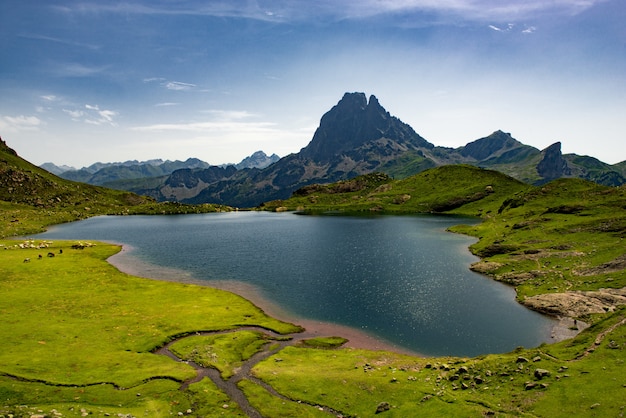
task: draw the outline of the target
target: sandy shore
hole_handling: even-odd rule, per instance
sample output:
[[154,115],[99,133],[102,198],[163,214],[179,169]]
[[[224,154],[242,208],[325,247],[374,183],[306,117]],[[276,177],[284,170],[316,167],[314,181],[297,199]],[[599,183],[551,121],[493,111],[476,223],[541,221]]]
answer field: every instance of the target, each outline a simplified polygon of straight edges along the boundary
[[[274,318],[301,326],[305,328],[304,337],[308,338],[320,336],[339,336],[350,340],[344,346],[371,350],[383,350],[423,357],[423,355],[393,344],[358,329],[337,324],[312,320],[298,317],[286,311],[276,304],[264,297],[258,289],[247,283],[235,281],[209,281],[197,279],[185,271],[152,265],[141,261],[131,255],[133,248],[127,245],[122,245],[122,250],[107,260],[122,272],[136,276],[159,280],[183,283],[190,283],[229,291],[245,298]],[[589,325],[580,321],[576,322],[570,318],[558,318],[551,331],[550,343],[557,342],[573,337]]]
[[350,340],[344,345],[348,347],[373,350],[382,350],[423,357],[422,355],[378,338],[358,329],[337,324],[301,318],[287,312],[276,304],[264,297],[258,289],[247,283],[235,281],[210,281],[197,279],[187,272],[175,269],[153,265],[141,261],[131,255],[132,247],[124,244],[121,251],[107,260],[119,270],[130,275],[146,278],[181,283],[190,283],[229,291],[245,298],[261,309],[268,315],[274,318],[301,326],[306,329],[301,336],[308,338],[323,336],[339,336]]

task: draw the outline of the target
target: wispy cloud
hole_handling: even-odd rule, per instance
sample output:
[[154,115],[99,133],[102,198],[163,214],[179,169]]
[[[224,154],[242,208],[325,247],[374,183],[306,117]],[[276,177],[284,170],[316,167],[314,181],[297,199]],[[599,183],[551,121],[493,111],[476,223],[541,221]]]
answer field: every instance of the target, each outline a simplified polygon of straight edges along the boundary
[[71,119],[75,121],[95,125],[105,125],[118,126],[114,119],[118,114],[118,112],[112,110],[102,109],[97,105],[86,104],[83,108],[73,109],[62,109],[63,112],[70,116]]
[[35,116],[17,115],[19,116],[4,116],[0,117],[0,130],[13,133],[23,131],[29,131],[38,130],[39,126],[43,123],[40,119]]
[[161,86],[169,90],[178,91],[188,91],[196,88],[197,86],[196,84],[178,81],[173,81],[160,77],[150,77],[148,78],[144,78],[143,81],[145,83],[156,83]]
[[269,132],[275,129],[276,124],[271,122],[255,121],[248,120],[258,116],[246,111],[218,110],[208,110],[203,112],[209,114],[211,120],[203,121],[195,121],[179,123],[164,123],[133,127],[134,131],[166,131],[221,132],[239,132],[243,133],[264,132]]
[[536,32],[536,27],[532,26],[525,26],[527,25],[521,26],[511,23],[510,23],[504,26],[498,26],[491,24],[487,26],[494,31],[499,32],[511,32],[529,34]]
[[108,124],[113,126],[117,126],[117,123],[114,122],[113,118],[118,115],[118,112],[104,109],[100,109],[98,105],[92,105],[86,104],[85,108],[89,111],[85,120],[85,122],[90,124],[99,125]]
[[194,84],[175,81],[173,81],[165,83],[165,87],[169,90],[181,91],[185,91],[190,90],[196,87],[196,85]]
[[164,107],[175,106],[179,106],[180,104],[181,103],[169,102],[161,102],[163,103],[158,103],[153,106],[158,107]]
[[275,123],[267,122],[245,123],[247,122],[191,122],[187,123],[157,124],[133,127],[132,130],[139,131],[194,131],[198,132],[219,131],[228,131],[245,133],[256,132],[267,132],[272,130],[276,125]]
[[215,1],[206,2],[190,0],[177,2],[161,1],[151,1],[84,3],[70,7],[56,7],[65,13],[113,13],[136,14],[203,15],[245,18],[268,21],[288,21],[326,18],[339,19],[364,18],[383,14],[398,13],[425,12],[439,14],[453,13],[465,19],[480,20],[524,19],[538,14],[550,13],[573,15],[584,11],[606,0],[510,0],[506,1],[498,0],[345,0],[341,1],[331,0],[320,0],[313,2],[309,0],[276,1],[264,0],[251,1],[247,0]]
[[54,95],[43,95],[39,97],[46,102],[56,102],[60,100],[60,99],[58,96]]
[[259,115],[243,110],[244,111],[232,110],[221,110],[209,109],[211,110],[206,110],[201,113],[211,114],[215,119],[222,121],[229,121],[245,119],[254,117],[258,117]]
[[79,120],[84,116],[84,112],[81,110],[74,110],[62,109],[64,113],[68,114],[73,120]]

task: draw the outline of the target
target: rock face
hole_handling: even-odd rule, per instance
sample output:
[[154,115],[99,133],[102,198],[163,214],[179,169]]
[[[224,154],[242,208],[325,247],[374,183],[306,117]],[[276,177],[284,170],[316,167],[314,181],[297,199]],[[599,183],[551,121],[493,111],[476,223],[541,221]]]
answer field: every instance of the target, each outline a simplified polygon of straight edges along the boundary
[[338,104],[322,116],[320,123],[311,141],[300,153],[300,157],[317,162],[328,162],[343,153],[350,153],[354,150],[365,145],[369,142],[384,138],[394,141],[410,149],[424,148],[431,149],[435,147],[416,133],[411,127],[392,116],[381,106],[377,98],[372,95],[368,102],[364,93],[346,93]]
[[569,176],[572,174],[567,162],[563,157],[561,150],[561,142],[557,142],[542,151],[542,159],[537,166],[537,172],[544,180],[546,182],[562,177]]
[[[332,109],[323,115],[311,142],[298,153],[287,156],[263,169],[254,168],[241,170],[231,176],[197,187],[204,176],[202,170],[190,173],[198,177],[198,181],[188,180],[188,191],[178,190],[175,194],[161,187],[159,192],[160,196],[187,196],[180,201],[187,203],[218,202],[232,206],[247,207],[256,206],[266,201],[288,198],[294,190],[313,183],[328,183],[351,178],[376,171],[384,171],[385,165],[395,162],[407,155],[427,160],[424,155],[435,147],[419,135],[409,126],[387,112],[373,95],[367,100],[364,93],[347,93]],[[429,159],[425,168],[436,165]]]

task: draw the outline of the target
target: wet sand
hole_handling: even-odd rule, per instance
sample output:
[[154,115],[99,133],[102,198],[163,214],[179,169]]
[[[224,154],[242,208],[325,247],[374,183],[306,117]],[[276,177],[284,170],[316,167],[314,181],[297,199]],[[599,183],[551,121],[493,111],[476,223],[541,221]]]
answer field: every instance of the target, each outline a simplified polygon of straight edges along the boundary
[[[257,288],[247,283],[236,281],[209,281],[196,278],[188,272],[154,265],[144,262],[132,256],[132,247],[124,244],[117,244],[122,246],[122,250],[107,260],[122,272],[135,276],[159,280],[182,283],[190,283],[229,291],[245,298],[274,318],[301,326],[306,329],[301,336],[308,338],[323,336],[339,336],[350,340],[344,345],[348,347],[373,350],[382,350],[422,357],[426,357],[421,354],[393,344],[361,330],[343,325],[302,318],[284,310],[280,306],[264,297]],[[557,342],[574,337],[588,325],[579,321],[576,327],[573,318],[556,318],[555,323],[551,330],[549,343]]]
[[132,256],[132,247],[117,243],[122,246],[122,250],[107,260],[111,264],[124,273],[139,277],[172,282],[193,284],[225,290],[236,294],[250,301],[268,315],[279,320],[295,324],[306,329],[301,335],[305,338],[336,336],[345,338],[349,341],[343,346],[354,348],[372,350],[382,350],[422,357],[421,354],[393,344],[358,329],[338,324],[313,320],[299,317],[286,311],[276,304],[264,297],[256,287],[245,282],[233,281],[209,281],[196,278],[191,274],[181,270],[158,266],[143,262]]

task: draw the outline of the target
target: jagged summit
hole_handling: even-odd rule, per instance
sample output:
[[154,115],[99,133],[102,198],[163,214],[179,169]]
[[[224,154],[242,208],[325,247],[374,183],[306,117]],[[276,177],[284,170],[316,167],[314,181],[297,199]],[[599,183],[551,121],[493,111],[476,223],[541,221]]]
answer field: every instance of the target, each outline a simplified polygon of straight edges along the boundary
[[561,142],[557,142],[544,149],[541,153],[542,159],[537,166],[537,172],[544,180],[541,182],[547,182],[562,177],[566,177],[572,174],[567,162],[564,158],[561,151]]
[[397,142],[410,149],[416,149],[420,147],[431,148],[435,147],[419,135],[409,126],[387,112],[380,104],[378,100],[374,95],[370,96],[368,103],[365,93],[345,93],[342,99],[329,111],[322,116],[320,123],[310,143],[300,151],[300,156],[319,162],[326,162],[335,157],[375,140],[382,138],[390,139]]

